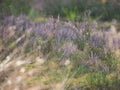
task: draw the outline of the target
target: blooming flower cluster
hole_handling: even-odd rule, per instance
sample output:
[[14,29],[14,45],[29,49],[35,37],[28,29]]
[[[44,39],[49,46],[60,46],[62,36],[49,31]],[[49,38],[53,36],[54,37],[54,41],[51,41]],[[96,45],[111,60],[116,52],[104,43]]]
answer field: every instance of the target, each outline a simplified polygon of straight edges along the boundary
[[[15,40],[15,38],[21,37],[25,32],[26,36],[26,39],[29,39],[30,43],[28,43],[24,44],[24,45],[31,46],[31,48],[36,47],[33,45],[38,45],[38,43],[40,47],[45,48],[42,50],[46,51],[50,51],[52,50],[63,51],[67,57],[68,56],[69,56],[78,50],[85,50],[83,49],[87,46],[94,48],[98,48],[102,49],[111,50],[119,49],[120,47],[120,39],[118,34],[117,33],[113,33],[110,31],[103,31],[98,29],[98,25],[97,22],[93,22],[85,21],[78,23],[64,22],[60,21],[60,17],[58,16],[57,20],[52,17],[48,19],[49,20],[43,22],[39,22],[35,23],[35,22],[29,20],[26,16],[22,15],[18,17],[12,16],[10,16],[6,17],[3,23],[0,27],[0,33],[1,39],[2,37],[4,41],[8,40],[7,42],[9,42],[9,40],[8,39],[13,36],[16,37],[12,40]],[[24,40],[22,41],[25,43]],[[27,38],[28,36],[30,37],[28,38]],[[29,44],[31,45],[26,45]],[[29,33],[30,35],[28,35]]]

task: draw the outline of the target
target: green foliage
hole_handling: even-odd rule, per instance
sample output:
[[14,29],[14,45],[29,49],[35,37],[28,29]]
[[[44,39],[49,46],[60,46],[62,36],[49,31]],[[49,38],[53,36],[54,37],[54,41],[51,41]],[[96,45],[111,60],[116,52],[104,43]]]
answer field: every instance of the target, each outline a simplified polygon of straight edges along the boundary
[[27,15],[32,19],[36,19],[35,18],[40,16],[42,14],[37,13],[39,12],[35,10],[37,9],[31,8],[28,13]]
[[16,15],[21,14],[28,14],[31,9],[30,2],[32,0],[18,0],[20,1],[12,0],[5,0],[0,3],[1,10],[0,15],[5,15],[12,14]]
[[75,7],[72,9],[64,8],[63,6],[62,10],[64,15],[65,15],[66,19],[73,21],[75,21],[77,19],[78,13],[77,7]]
[[110,75],[108,79],[108,75],[104,75],[100,73],[92,73],[87,77],[86,78],[89,85],[87,88],[87,89],[91,90],[102,89],[109,90],[107,89],[112,90],[119,90],[118,87],[120,81],[119,80],[116,76],[111,76],[110,78]]
[[89,15],[93,18],[100,18],[102,20],[110,20],[114,18],[116,19],[120,19],[120,14],[119,16],[120,11],[120,7],[117,0],[107,0],[107,2],[105,3],[103,3],[99,0],[51,0],[47,1],[49,0],[44,1],[40,0],[39,2],[43,2],[42,3],[44,6],[40,12],[42,11],[43,12],[48,16],[48,15],[52,15],[56,17],[59,15],[62,17],[64,17],[68,19],[73,21],[74,20],[81,20],[83,18],[84,14],[87,10],[90,10],[91,11],[91,15]]
[[92,89],[92,88],[97,89],[99,89],[97,88],[101,89],[105,86],[107,86],[104,84],[108,84],[104,82],[106,82],[106,78],[105,75],[101,75],[100,73],[92,73],[94,74],[90,74],[87,78],[87,80],[90,86],[88,87]]
[[[52,16],[50,15],[57,17],[59,14],[62,17],[68,19],[66,20],[76,21],[76,20],[78,21],[84,18],[84,13],[88,10],[92,11],[91,12],[90,16],[93,18],[100,18],[102,20],[110,20],[115,18],[116,19],[120,20],[120,14],[119,16],[120,11],[120,7],[118,1],[116,0],[107,0],[107,2],[105,3],[103,3],[99,0],[67,0],[36,0],[37,2],[35,3],[40,3],[39,8],[34,2],[33,4],[34,0],[20,0],[18,1],[14,0],[8,1],[10,0],[3,0],[5,1],[1,1],[0,6],[1,10],[0,15],[13,14],[17,15],[23,13],[21,14],[26,14],[30,16],[31,17],[36,17],[37,15],[42,13],[43,14],[47,16]],[[37,8],[37,9],[35,8],[36,6]],[[40,10],[38,9],[41,8]]]

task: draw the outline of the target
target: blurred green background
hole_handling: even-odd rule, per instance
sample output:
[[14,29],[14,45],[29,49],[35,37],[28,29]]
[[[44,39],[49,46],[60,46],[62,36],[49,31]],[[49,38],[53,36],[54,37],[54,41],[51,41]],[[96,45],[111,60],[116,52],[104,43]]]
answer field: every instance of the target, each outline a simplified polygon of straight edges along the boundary
[[12,14],[16,15],[23,14],[27,15],[31,17],[42,16],[52,16],[57,17],[59,15],[63,18],[68,20],[77,21],[78,21],[86,17],[98,19],[103,20],[110,20],[115,19],[120,20],[120,0],[0,0],[0,16],[10,15]]

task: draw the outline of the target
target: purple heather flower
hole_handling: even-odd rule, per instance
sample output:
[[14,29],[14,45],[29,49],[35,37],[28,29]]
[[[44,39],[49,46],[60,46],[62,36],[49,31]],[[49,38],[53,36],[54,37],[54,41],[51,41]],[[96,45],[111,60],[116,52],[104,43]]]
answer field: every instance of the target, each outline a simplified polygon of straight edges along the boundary
[[72,54],[74,54],[77,50],[77,46],[70,42],[65,43],[58,51],[60,51],[58,52],[63,51],[64,52],[64,56],[68,57]]
[[16,19],[15,16],[9,16],[5,17],[4,25],[6,26],[10,26],[15,24]]
[[118,45],[120,49],[120,37],[118,40]]
[[104,38],[102,35],[99,35],[99,32],[97,32],[91,36],[90,37],[90,41],[92,46],[95,47],[99,47],[104,46],[104,41],[105,43]]

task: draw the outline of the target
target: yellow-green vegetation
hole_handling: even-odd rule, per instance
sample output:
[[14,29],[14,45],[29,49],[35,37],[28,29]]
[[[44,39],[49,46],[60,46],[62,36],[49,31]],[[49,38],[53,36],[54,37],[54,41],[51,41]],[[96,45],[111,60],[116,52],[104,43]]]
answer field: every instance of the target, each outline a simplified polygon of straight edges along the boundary
[[112,73],[106,74],[99,73],[99,70],[98,72],[94,72],[88,73],[86,70],[86,73],[84,68],[82,68],[74,69],[74,66],[70,67],[70,66],[73,62],[67,66],[65,66],[63,62],[61,65],[58,61],[54,60],[49,60],[51,61],[47,61],[42,65],[40,65],[36,63],[31,64],[26,66],[26,68],[32,71],[33,70],[34,70],[34,74],[37,74],[29,80],[26,82],[32,85],[37,84],[41,84],[39,85],[43,84],[49,86],[50,88],[52,84],[56,83],[60,83],[64,85],[64,89],[69,90],[73,89],[80,88],[83,90],[97,90],[98,88],[100,89],[105,88],[107,90],[109,88],[111,88],[110,90],[113,90],[111,89],[114,88],[113,89],[118,90],[117,86],[113,86],[112,88],[112,86],[112,85],[116,85],[120,78],[116,78],[118,77],[116,72]]
[[37,23],[40,22],[45,22],[49,20],[46,18],[40,17],[36,17],[38,18],[34,18],[33,22]]

